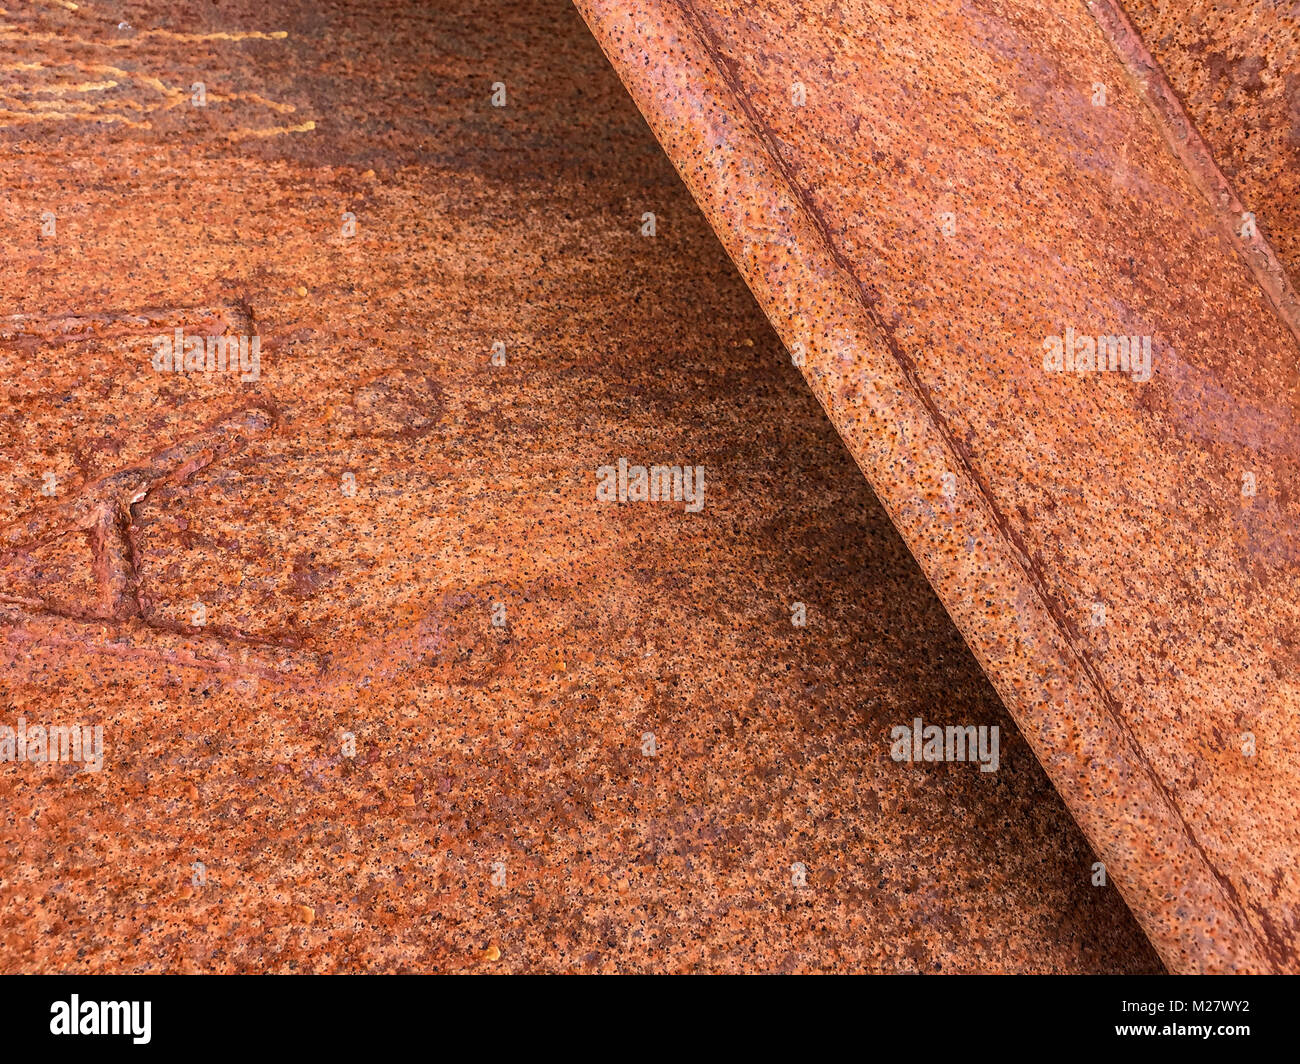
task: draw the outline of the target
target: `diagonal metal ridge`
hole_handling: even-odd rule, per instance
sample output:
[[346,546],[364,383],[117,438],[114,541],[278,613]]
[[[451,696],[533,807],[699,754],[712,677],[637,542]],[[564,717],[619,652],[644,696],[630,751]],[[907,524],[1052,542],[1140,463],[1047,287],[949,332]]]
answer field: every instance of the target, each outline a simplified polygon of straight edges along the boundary
[[1258,225],[1244,226],[1247,210],[1236,188],[1219,167],[1212,152],[1163,70],[1118,0],[1084,0],[1099,27],[1132,78],[1167,143],[1218,216],[1227,236],[1235,245],[1277,313],[1296,338],[1300,342],[1300,302],[1279,255]]

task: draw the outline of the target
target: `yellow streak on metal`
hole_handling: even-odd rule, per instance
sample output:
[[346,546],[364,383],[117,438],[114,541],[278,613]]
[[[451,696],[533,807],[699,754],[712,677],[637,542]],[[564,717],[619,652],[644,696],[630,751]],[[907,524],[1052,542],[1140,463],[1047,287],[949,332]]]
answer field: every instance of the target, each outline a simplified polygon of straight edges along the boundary
[[60,109],[78,109],[84,112],[97,110],[98,102],[94,100],[79,99],[41,100],[24,101],[0,96],[0,100],[9,108],[29,113],[42,112],[56,112]]
[[[148,109],[131,99],[112,101],[112,106],[143,112],[150,110],[170,111],[182,105],[190,96],[186,90],[169,86],[157,76],[124,70],[115,66],[68,60],[59,62],[18,62],[0,65],[3,71],[41,71],[64,67],[72,67],[84,72],[110,75],[115,80],[80,83],[64,82],[41,86],[20,86],[15,90],[20,97],[41,94],[66,97],[71,94],[104,91],[121,85],[120,79],[151,89],[164,97],[164,101]],[[84,101],[66,102],[61,111],[47,110],[54,102],[39,104],[17,98],[13,93],[0,92],[0,127],[46,120],[90,119],[108,123],[115,122],[142,129],[153,128],[148,122],[138,123]],[[288,37],[287,31],[261,31],[221,32],[205,34],[180,33],[164,30],[145,30],[129,38],[92,41],[58,34],[0,33],[0,40],[72,43],[118,47],[144,37],[191,43],[206,41],[280,40]],[[254,91],[227,95],[210,94],[209,99],[215,102],[247,102],[262,106],[279,114],[294,114],[298,110],[294,105],[270,100]],[[260,129],[242,128],[226,135],[228,140],[261,139],[289,133],[314,131],[314,121],[298,125]]]
[[227,95],[220,95],[212,93],[208,93],[208,100],[217,102],[240,101],[255,103],[282,114],[296,113],[296,106],[289,104],[276,102],[253,92],[247,92]]
[[308,121],[299,125],[261,129],[244,129],[233,131],[225,136],[228,141],[237,141],[247,139],[263,139],[284,134],[313,131],[315,127],[314,121]]
[[136,35],[142,37],[157,37],[175,41],[188,42],[209,41],[276,40],[288,38],[288,31],[244,31],[232,33],[222,32],[203,34],[180,33],[164,30],[145,30]]
[[130,37],[108,38],[98,40],[53,33],[12,32],[0,35],[0,40],[6,40],[39,43],[79,44],[88,47],[128,47],[143,38],[155,38],[183,43],[198,43],[208,41],[282,40],[288,37],[287,31],[276,31],[268,33],[260,31],[251,31],[231,33],[223,32],[204,34],[177,33],[165,30],[143,30]]
[[5,109],[0,109],[0,120],[13,119],[9,122],[0,121],[0,128],[15,125],[21,125],[54,120],[87,120],[103,123],[121,123],[131,128],[144,129],[152,129],[151,124],[147,122],[137,123],[121,115],[106,113],[83,113],[45,112],[33,114]]
[[100,82],[62,83],[19,90],[32,94],[66,95],[71,92],[81,93],[105,91],[117,87],[120,83],[115,80]]

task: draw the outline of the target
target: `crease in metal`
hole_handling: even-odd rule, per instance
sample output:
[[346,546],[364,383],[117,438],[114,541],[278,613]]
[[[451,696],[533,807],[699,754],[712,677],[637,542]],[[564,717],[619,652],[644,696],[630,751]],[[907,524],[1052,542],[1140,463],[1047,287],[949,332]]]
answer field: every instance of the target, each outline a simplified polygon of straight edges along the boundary
[[1235,246],[1283,322],[1300,343],[1300,303],[1281,260],[1258,223],[1248,236],[1241,229],[1246,208],[1234,186],[1216,163],[1213,153],[1158,62],[1118,0],[1083,0],[1105,38],[1131,78],[1139,98],[1143,100],[1168,145],[1216,215],[1229,242]]

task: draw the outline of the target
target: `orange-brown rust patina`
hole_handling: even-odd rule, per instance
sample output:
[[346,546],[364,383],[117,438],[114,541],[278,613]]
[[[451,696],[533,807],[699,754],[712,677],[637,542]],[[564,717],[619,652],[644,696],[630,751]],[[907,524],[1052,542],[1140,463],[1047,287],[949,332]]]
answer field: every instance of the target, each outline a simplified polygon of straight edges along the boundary
[[[3,240],[0,328],[0,722],[103,727],[102,772],[67,764],[0,763],[0,972],[658,971],[1153,972],[1162,966],[1112,886],[1094,886],[1087,844],[569,3],[230,0],[214,6],[139,2],[23,5],[5,15]],[[919,717],[1002,728],[1000,768],[892,761],[889,729]],[[706,467],[704,508],[599,502],[597,470],[622,458]],[[152,341],[180,330],[189,338],[261,337],[260,373],[160,371]],[[639,235],[645,211],[660,219],[654,240]],[[187,91],[206,80],[204,108]]]
[[[1065,799],[1168,965],[1176,971],[1296,971],[1300,966],[1300,824],[1293,813],[1300,803],[1300,525],[1297,343],[1291,322],[1218,203],[1205,199],[1206,177],[1170,146],[1171,115],[1146,95],[1112,26],[1075,0],[738,3],[679,0],[577,0],[580,9]],[[1116,337],[1151,343],[1151,372],[1122,363]]]

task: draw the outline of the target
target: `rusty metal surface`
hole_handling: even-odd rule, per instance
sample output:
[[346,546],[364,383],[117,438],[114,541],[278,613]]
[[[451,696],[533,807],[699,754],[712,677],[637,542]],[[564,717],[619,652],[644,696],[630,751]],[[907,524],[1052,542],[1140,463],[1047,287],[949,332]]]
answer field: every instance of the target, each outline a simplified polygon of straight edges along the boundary
[[[1175,971],[1296,971],[1300,966],[1300,828],[1293,813],[1300,803],[1300,526],[1297,340],[1237,237],[1168,140],[1170,125],[1131,77],[1120,42],[1082,2],[705,3],[688,0],[577,0],[584,16],[806,377],[1165,962]],[[1119,372],[1119,352],[1096,372],[1097,338],[1150,337],[1152,365]]]
[[[1271,189],[1287,190],[1293,150],[1279,145],[1277,136],[1269,137],[1265,147],[1243,165],[1232,166],[1230,172],[1245,181],[1246,194],[1265,203],[1283,241],[1281,255],[1256,211],[1249,211],[1234,181],[1221,169],[1220,158],[1232,159],[1248,138],[1239,134],[1243,128],[1255,125],[1265,129],[1276,120],[1276,97],[1257,106],[1233,107],[1238,125],[1231,136],[1202,105],[1191,114],[1178,89],[1150,49],[1119,0],[1088,0],[1089,8],[1148,108],[1155,125],[1216,218],[1229,244],[1235,247],[1281,319],[1300,342],[1300,302],[1285,263],[1294,258],[1291,224],[1294,220],[1289,194],[1261,196],[1261,179]],[[1257,27],[1243,23],[1238,44],[1246,44]],[[1213,146],[1200,131],[1198,120],[1206,123],[1211,132]],[[1270,180],[1280,168],[1282,173],[1276,185]],[[1165,39],[1161,49],[1168,54],[1171,44]],[[1186,76],[1179,81],[1184,92],[1188,88]],[[1241,97],[1231,94],[1229,98],[1234,106]]]
[[[1112,886],[1094,886],[1093,854],[576,14],[567,4],[225,3],[177,13],[169,3],[81,3],[4,10],[3,211],[0,454],[0,723],[102,726],[104,765],[0,764],[0,969],[11,971],[783,970],[1139,972],[1161,965]],[[703,464],[708,483],[704,508],[596,502],[597,468],[620,457]],[[890,757],[889,730],[918,718],[1001,728],[1001,765],[901,765]],[[157,371],[152,361],[177,328],[187,337],[260,337],[258,374]]]
[[1271,0],[1239,0],[1229,5],[1203,0],[1126,0],[1124,7],[1200,133],[1209,144],[1215,160],[1252,216],[1258,232],[1269,240],[1294,281],[1300,269],[1300,4]]

